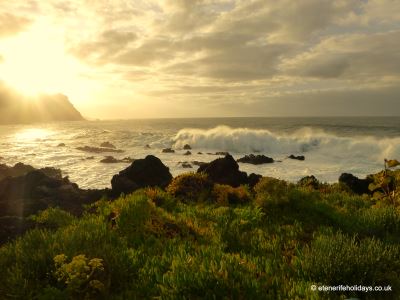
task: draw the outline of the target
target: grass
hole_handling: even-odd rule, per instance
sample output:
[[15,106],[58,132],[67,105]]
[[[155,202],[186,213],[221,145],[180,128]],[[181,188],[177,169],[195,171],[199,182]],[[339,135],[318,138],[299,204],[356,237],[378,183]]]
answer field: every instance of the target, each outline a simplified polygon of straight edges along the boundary
[[[104,200],[98,202],[78,219],[59,209],[50,208],[30,218],[37,223],[37,228],[0,248],[0,299],[344,299],[352,297],[363,299],[400,299],[400,208],[367,196],[357,196],[335,185],[290,184],[276,179],[265,178],[252,190],[245,186],[234,188],[222,185],[211,185],[204,175],[186,174],[175,179],[165,191],[158,189],[144,189],[111,202]],[[310,290],[312,285],[392,285],[392,292],[317,292]]]

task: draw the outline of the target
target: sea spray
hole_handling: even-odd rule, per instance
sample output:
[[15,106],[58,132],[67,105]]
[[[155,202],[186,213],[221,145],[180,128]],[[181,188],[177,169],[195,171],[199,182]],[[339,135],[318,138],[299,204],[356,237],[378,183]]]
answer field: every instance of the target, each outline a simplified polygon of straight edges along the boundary
[[200,129],[186,128],[179,131],[174,138],[174,147],[181,148],[186,144],[188,144],[195,148],[225,151],[236,153],[249,153],[260,152],[278,155],[285,155],[293,153],[304,153],[325,155],[328,160],[332,158],[338,158],[344,156],[356,159],[367,159],[375,162],[382,160],[386,157],[398,157],[400,154],[400,138],[388,138],[380,139],[377,137],[339,137],[318,129],[313,129],[308,127],[299,129],[291,133],[277,133],[264,129],[234,128],[226,126],[220,126],[210,129]]

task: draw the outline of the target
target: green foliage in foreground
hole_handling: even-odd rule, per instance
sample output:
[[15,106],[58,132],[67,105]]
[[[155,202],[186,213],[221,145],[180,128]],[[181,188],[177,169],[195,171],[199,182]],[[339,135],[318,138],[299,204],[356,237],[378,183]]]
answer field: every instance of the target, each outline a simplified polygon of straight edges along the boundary
[[[154,189],[142,190],[112,202],[100,201],[83,216],[76,218],[58,209],[49,209],[32,218],[40,225],[17,240],[0,247],[0,299],[343,299],[354,297],[365,299],[400,299],[400,212],[398,206],[378,201],[374,197],[352,195],[336,186],[321,185],[320,191],[266,177],[251,191],[246,187],[233,188],[222,185],[211,186],[205,177],[187,175],[179,178],[165,191]],[[312,285],[337,285],[392,286],[392,292],[318,292],[310,290]],[[204,193],[197,193],[203,187],[207,189]]]

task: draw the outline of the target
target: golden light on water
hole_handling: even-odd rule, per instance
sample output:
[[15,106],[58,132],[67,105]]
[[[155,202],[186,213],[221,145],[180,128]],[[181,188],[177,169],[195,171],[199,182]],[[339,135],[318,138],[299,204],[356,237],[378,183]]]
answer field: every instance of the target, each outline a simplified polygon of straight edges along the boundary
[[45,129],[35,128],[31,128],[29,129],[25,129],[16,133],[13,138],[17,141],[31,142],[44,139],[51,135],[52,131]]

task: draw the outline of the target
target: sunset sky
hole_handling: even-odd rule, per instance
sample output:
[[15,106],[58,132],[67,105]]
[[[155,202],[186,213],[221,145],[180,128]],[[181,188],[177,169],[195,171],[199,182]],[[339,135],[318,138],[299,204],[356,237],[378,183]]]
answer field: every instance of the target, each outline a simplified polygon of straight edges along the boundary
[[400,114],[400,0],[347,1],[315,0],[143,0],[72,0],[68,1],[0,0],[0,87],[31,95],[39,93],[64,93],[83,115],[94,118],[258,116],[393,115]]

